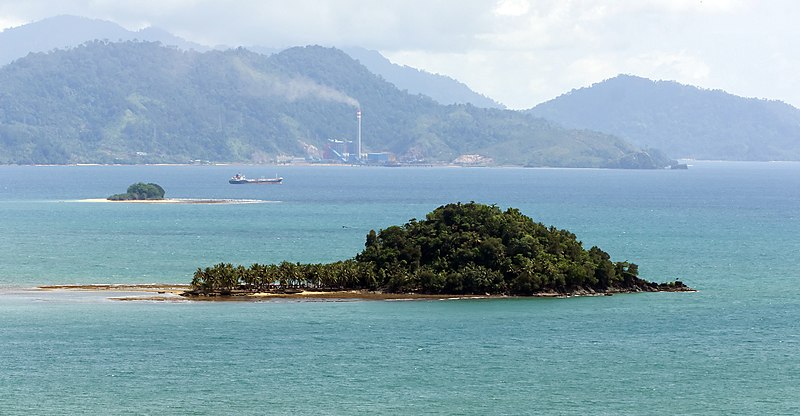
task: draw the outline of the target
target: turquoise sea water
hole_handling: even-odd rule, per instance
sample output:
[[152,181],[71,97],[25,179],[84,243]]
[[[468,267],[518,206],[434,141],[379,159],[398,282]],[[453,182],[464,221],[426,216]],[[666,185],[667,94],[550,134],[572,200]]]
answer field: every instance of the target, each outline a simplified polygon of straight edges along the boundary
[[[616,170],[189,166],[112,167],[0,167],[0,414],[800,414],[800,299],[800,163],[743,163],[697,162],[687,171],[620,171]],[[445,202],[472,201],[517,207],[540,222],[574,231],[587,247],[597,244],[616,259],[637,262],[644,278],[661,281],[679,278],[700,292],[642,294],[592,298],[382,302],[378,301],[221,303],[112,302],[101,293],[31,291],[37,284],[188,282],[194,270],[221,261],[240,263],[291,261],[324,262],[351,257],[362,248],[366,232],[420,217]],[[169,197],[260,199],[266,203],[235,205],[151,205],[80,202],[117,193],[136,181],[161,183]],[[251,176],[284,176],[285,184],[277,186],[232,186],[226,179],[239,171]]]

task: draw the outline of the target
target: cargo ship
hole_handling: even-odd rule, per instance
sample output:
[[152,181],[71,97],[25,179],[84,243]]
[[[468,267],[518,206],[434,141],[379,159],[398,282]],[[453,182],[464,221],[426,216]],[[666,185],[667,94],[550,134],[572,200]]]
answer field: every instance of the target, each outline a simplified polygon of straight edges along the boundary
[[281,184],[283,179],[282,177],[268,178],[264,178],[250,179],[241,174],[235,174],[229,181],[230,184]]

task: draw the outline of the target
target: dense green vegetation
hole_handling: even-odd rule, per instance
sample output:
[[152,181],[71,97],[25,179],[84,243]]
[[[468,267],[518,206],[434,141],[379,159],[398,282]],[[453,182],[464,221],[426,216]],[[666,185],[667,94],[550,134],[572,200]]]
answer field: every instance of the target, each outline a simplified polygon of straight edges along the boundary
[[616,135],[645,148],[657,148],[674,158],[733,160],[800,160],[800,110],[782,102],[737,97],[719,90],[705,90],[668,81],[653,81],[633,76],[621,75],[589,87],[573,91],[529,110],[530,114],[556,121],[568,127],[590,129]]
[[31,54],[0,68],[0,163],[36,164],[95,163],[184,163],[191,160],[266,162],[280,155],[317,156],[330,138],[356,139],[356,107],[362,108],[364,151],[392,151],[400,160],[451,161],[461,154],[482,154],[500,164],[575,167],[620,167],[619,161],[640,150],[617,137],[586,131],[570,130],[521,112],[482,109],[467,105],[439,105],[428,97],[402,92],[339,50],[314,46],[294,48],[267,57],[244,49],[205,52],[185,51],[146,42],[112,43],[97,41],[67,50]]
[[[191,284],[197,293],[228,293],[235,290],[247,292],[264,291],[277,287],[286,288],[309,287],[320,288],[377,290],[393,293],[451,294],[496,294],[529,295],[546,292],[569,293],[665,289],[669,287],[645,281],[638,277],[638,265],[627,262],[612,262],[608,254],[595,246],[586,251],[573,233],[537,223],[513,207],[503,211],[497,207],[473,203],[457,203],[438,207],[421,221],[413,220],[401,226],[391,226],[377,233],[373,229],[367,236],[364,250],[353,259],[327,264],[304,264],[284,262],[276,265],[254,264],[248,268],[224,263],[196,271]],[[683,287],[677,281],[672,287]]]
[[114,201],[137,200],[159,200],[164,199],[165,191],[160,185],[153,183],[144,183],[140,182],[131,185],[127,188],[127,192],[123,194],[113,194],[106,199]]

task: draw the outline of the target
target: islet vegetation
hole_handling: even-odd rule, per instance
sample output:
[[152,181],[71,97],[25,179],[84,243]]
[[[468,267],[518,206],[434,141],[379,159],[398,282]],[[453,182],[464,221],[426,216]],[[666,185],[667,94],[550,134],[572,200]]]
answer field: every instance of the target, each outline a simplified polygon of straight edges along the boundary
[[509,295],[514,296],[592,294],[649,291],[676,291],[691,290],[679,281],[659,284],[638,278],[638,265],[627,261],[612,262],[608,253],[595,246],[586,251],[573,233],[538,223],[514,208],[503,210],[496,206],[471,202],[444,204],[428,214],[424,220],[413,219],[401,226],[391,226],[378,232],[371,230],[366,237],[364,250],[351,259],[325,264],[307,264],[284,262],[277,264],[254,264],[249,267],[224,263],[196,270],[187,296],[220,296],[265,292],[282,293],[305,290],[356,290],[389,293],[444,295]]
[[129,186],[126,193],[110,195],[107,199],[113,201],[159,200],[163,200],[165,195],[165,190],[160,185],[153,183],[148,183],[138,182]]

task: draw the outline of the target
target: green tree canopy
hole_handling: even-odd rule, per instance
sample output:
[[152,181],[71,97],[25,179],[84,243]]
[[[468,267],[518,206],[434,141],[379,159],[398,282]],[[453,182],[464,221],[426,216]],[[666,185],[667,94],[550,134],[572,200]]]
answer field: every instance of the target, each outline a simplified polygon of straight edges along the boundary
[[401,226],[391,226],[378,232],[373,230],[368,233],[364,250],[352,259],[330,264],[306,264],[254,265],[247,269],[222,263],[196,272],[191,285],[199,291],[239,289],[253,291],[271,287],[318,287],[379,290],[396,293],[455,294],[495,294],[532,295],[540,293],[562,293],[652,290],[666,287],[638,278],[638,265],[627,262],[612,262],[608,253],[595,246],[586,251],[573,233],[537,223],[513,207],[503,211],[496,206],[471,202],[444,205],[430,212],[423,221],[412,220]]
[[140,182],[131,185],[127,188],[127,192],[123,194],[116,194],[109,197],[106,199],[113,200],[159,200],[164,199],[165,191],[160,185],[153,183],[144,183]]

